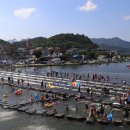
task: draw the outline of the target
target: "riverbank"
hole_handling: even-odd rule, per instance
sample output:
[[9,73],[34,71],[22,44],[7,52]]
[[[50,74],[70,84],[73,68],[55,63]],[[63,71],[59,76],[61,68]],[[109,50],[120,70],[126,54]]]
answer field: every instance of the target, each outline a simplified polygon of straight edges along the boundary
[[16,64],[12,66],[17,68],[22,67],[41,67],[54,66],[65,66],[78,65],[89,65],[93,64],[91,65],[95,64],[99,65],[104,64],[119,63],[123,63],[125,61],[117,61],[113,62],[94,62],[80,63],[69,63],[55,64]]

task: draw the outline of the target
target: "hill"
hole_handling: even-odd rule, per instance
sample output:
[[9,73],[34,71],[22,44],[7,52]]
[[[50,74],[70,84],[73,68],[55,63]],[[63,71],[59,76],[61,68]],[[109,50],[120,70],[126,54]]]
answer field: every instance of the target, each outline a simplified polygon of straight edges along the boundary
[[107,38],[109,39],[103,38],[92,38],[91,40],[95,43],[99,45],[102,49],[106,49],[110,50],[115,49],[119,51],[126,51],[124,52],[130,51],[130,42],[126,41],[123,40],[117,37],[113,38]]
[[77,48],[86,48],[90,49],[93,48],[97,48],[97,45],[92,42],[87,36],[83,35],[76,34],[76,35],[72,33],[70,34],[61,34],[53,36],[48,39],[48,44],[49,46],[53,46],[66,47],[64,48],[68,49],[72,47]]
[[12,57],[13,53],[14,55],[15,50],[15,46],[12,45],[8,42],[1,39],[0,40],[0,52],[1,56],[0,54],[0,59],[3,59],[8,57]]
[[5,41],[1,39],[0,40],[0,45],[3,46],[9,45],[9,42]]
[[[47,43],[47,38],[41,37],[35,37],[37,38],[29,39],[28,38],[28,43],[30,48],[43,47],[45,47]],[[27,40],[23,40],[19,41],[12,43],[18,47],[25,47],[26,45]]]
[[[53,36],[49,38],[37,37],[38,38],[29,39],[29,46],[30,48],[43,47],[60,47],[66,49],[68,49],[72,47],[77,48],[85,48],[89,49],[93,48],[97,48],[98,46],[91,41],[90,38],[87,37],[87,36],[76,34],[77,35],[70,33],[66,34],[60,34]],[[27,42],[23,41],[19,41],[21,42],[17,42],[13,43],[18,47],[22,47],[26,45],[24,44]]]

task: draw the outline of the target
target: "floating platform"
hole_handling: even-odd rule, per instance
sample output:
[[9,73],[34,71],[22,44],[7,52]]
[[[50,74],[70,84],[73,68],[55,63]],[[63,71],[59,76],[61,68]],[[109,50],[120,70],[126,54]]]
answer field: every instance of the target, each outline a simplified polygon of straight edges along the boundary
[[7,105],[2,105],[2,108],[7,109],[10,107]]
[[21,107],[21,105],[17,104],[19,105],[12,105],[11,107],[11,105],[7,108],[16,110]]
[[26,106],[28,104],[34,103],[33,102],[21,101],[22,102],[17,103],[22,106]]
[[130,125],[130,119],[125,119],[124,122],[128,125]]
[[31,115],[36,113],[36,110],[34,109],[29,109],[25,111],[26,113]]
[[18,111],[23,112],[24,112],[29,109],[25,106],[25,107],[18,108]]
[[115,119],[111,122],[115,125],[122,125],[123,123],[123,121],[119,119]]
[[9,104],[7,102],[3,102],[2,103],[1,102],[2,108],[7,109],[9,108]]
[[56,116],[54,117],[59,118],[64,118],[65,114],[66,113],[58,113],[54,115]]
[[71,120],[84,121],[86,119],[85,116],[77,115],[68,114],[67,116],[66,114],[66,118],[70,120]]
[[46,111],[46,115],[49,116],[54,116],[56,114],[52,111]]
[[86,123],[89,124],[94,124],[95,122],[93,118],[92,117],[88,117],[86,120]]
[[46,111],[47,110],[41,110],[43,109],[39,110],[36,110],[35,114],[38,115],[44,115]]
[[100,119],[98,119],[97,122],[101,124],[108,125],[109,123],[109,121]]

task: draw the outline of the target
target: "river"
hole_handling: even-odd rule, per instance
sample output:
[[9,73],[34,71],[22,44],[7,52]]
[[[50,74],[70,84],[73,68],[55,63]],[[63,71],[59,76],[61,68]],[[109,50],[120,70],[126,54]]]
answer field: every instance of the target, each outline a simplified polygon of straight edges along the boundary
[[[72,73],[83,74],[87,75],[88,73],[92,75],[93,74],[105,75],[106,77],[106,75],[110,76],[111,81],[114,82],[122,83],[123,80],[126,80],[126,83],[129,84],[130,84],[130,69],[126,68],[128,67],[126,66],[130,64],[130,62],[125,62],[123,63],[118,63],[104,64],[98,65],[100,64],[95,65],[97,64],[89,65],[78,65],[62,66],[54,66],[42,67],[44,68],[39,67],[35,68],[35,73],[38,74],[43,75],[47,72],[53,71],[64,72]],[[24,68],[18,68],[15,70],[18,71],[18,69],[20,69],[23,73],[26,69],[26,72],[30,73],[34,73],[34,68],[32,67],[28,68],[28,67]]]
[[[104,125],[95,124],[93,125],[89,125],[84,122],[70,121],[66,119],[58,119],[51,117],[43,117],[34,115],[32,116],[22,113],[17,112],[15,111],[5,110],[1,108],[0,109],[0,130],[91,130],[89,129],[98,130],[128,130],[129,128],[130,127],[126,125],[124,126]],[[37,74],[44,74],[47,72],[52,71],[76,73],[82,74],[86,74],[88,73],[93,74],[97,73],[98,74],[109,75],[112,81],[115,82],[122,82],[122,80],[126,80],[127,84],[130,84],[130,70],[125,66],[129,64],[130,64],[130,62],[126,62],[128,63],[114,63],[110,64],[94,65],[88,65],[68,66],[59,66],[39,68],[35,68]],[[26,72],[31,73],[33,73],[34,68],[21,68],[17,68],[16,71],[19,69],[23,72],[26,70]]]

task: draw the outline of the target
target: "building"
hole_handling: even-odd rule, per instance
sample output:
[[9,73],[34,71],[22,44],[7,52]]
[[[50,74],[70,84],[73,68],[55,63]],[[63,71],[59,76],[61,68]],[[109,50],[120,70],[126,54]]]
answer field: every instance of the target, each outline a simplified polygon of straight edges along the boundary
[[26,59],[33,57],[32,56],[31,51],[29,49],[23,48],[17,48],[16,53],[17,53],[19,57],[23,59],[23,58]]

